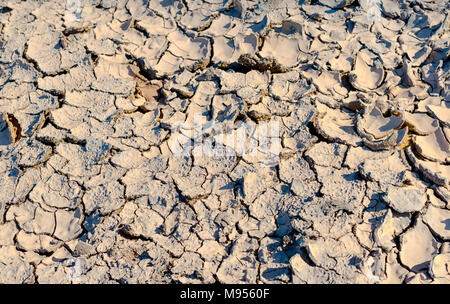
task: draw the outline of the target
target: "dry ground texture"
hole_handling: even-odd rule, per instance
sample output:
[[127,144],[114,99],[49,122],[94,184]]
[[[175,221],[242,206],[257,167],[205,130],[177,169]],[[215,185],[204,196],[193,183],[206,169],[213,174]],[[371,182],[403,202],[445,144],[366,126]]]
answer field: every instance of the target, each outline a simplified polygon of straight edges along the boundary
[[449,1],[434,0],[247,0],[0,0],[0,283],[29,283],[450,283],[450,149]]

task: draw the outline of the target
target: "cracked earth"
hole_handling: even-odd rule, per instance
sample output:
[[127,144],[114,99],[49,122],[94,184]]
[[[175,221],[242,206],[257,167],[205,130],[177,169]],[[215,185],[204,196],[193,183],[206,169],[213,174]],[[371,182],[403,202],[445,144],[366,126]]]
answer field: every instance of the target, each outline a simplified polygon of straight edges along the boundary
[[[130,0],[40,1],[0,0],[0,283],[450,283],[450,138],[449,5],[447,1],[371,0],[232,0]],[[273,149],[265,150],[260,130],[271,124],[278,127],[265,138],[276,143]],[[378,19],[367,13],[379,9]],[[206,154],[205,144],[216,153]]]

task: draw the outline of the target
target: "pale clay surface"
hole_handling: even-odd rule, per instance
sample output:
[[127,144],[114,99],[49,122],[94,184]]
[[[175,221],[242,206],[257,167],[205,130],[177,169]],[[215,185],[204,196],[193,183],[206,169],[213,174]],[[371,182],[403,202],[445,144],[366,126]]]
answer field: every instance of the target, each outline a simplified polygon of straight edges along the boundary
[[[77,7],[66,8],[67,0],[41,1],[2,0],[0,8],[0,283],[446,283],[450,283],[450,142],[449,1],[380,0],[378,16],[369,15],[374,1],[332,0],[191,0],[85,0]],[[264,150],[259,135],[269,123],[279,126],[275,154]],[[222,154],[205,154],[209,146]]]

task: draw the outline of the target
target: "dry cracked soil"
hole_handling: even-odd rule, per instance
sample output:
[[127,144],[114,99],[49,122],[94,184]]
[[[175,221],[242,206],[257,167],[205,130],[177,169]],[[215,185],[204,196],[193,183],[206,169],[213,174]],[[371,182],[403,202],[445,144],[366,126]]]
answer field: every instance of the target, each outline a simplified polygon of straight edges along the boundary
[[106,0],[0,0],[0,283],[450,283],[450,54],[449,2],[436,0]]

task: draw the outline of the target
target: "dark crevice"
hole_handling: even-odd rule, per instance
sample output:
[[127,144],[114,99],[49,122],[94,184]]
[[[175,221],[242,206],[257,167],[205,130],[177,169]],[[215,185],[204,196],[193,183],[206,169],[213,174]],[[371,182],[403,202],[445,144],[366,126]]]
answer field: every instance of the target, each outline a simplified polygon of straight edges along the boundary
[[8,119],[11,123],[14,129],[15,130],[11,130],[11,132],[14,138],[14,142],[17,142],[22,136],[22,129],[18,121],[12,114],[8,114]]
[[318,133],[315,126],[314,125],[314,121],[312,120],[308,122],[306,126],[307,126],[308,129],[310,134],[318,138],[318,142],[325,142],[330,144],[334,144],[335,142],[324,137],[322,135]]
[[70,28],[67,28],[62,32],[64,36],[67,36],[82,33],[88,32],[90,31],[90,27],[82,28],[68,27]]
[[236,62],[234,62],[227,65],[217,65],[217,68],[226,71],[231,70],[237,73],[241,73],[246,74],[254,69],[251,68],[251,67],[243,65],[243,64]]
[[8,13],[12,11],[12,9],[6,6],[2,7],[0,9],[0,14],[4,14]]

